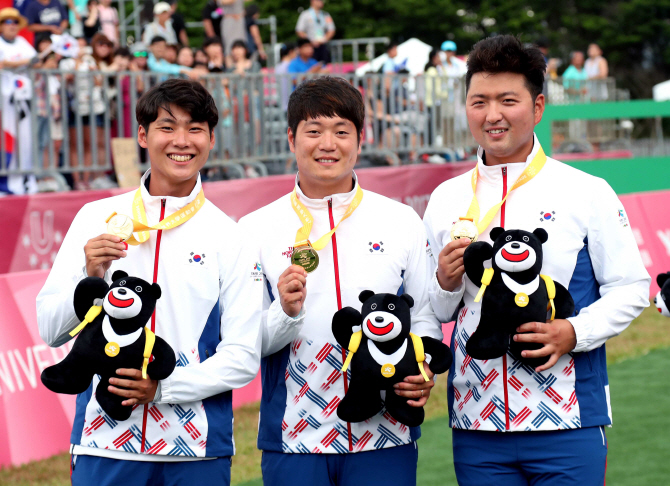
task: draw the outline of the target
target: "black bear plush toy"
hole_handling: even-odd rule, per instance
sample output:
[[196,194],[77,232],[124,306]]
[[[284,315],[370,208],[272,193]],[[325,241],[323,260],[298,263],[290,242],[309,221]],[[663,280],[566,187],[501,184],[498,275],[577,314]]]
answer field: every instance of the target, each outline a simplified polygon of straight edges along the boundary
[[[548,233],[540,227],[531,233],[523,230],[507,230],[496,226],[489,234],[494,246],[484,242],[476,242],[469,245],[464,254],[465,273],[472,282],[482,286],[474,302],[482,301],[479,326],[466,343],[466,352],[473,358],[483,360],[499,358],[509,350],[515,358],[532,367],[540,366],[548,362],[549,356],[538,358],[523,358],[520,351],[540,349],[543,345],[538,343],[521,343],[512,340],[518,326],[530,322],[546,322],[549,313],[552,319],[572,317],[574,310],[574,302],[567,289],[547,276],[540,274],[543,259],[542,244],[548,240]],[[491,258],[492,267],[485,270],[483,263]]]
[[[395,419],[408,426],[418,426],[424,421],[424,408],[408,406],[406,398],[398,396],[394,391],[393,385],[402,381],[405,377],[421,374],[428,381],[423,365],[426,353],[431,356],[429,366],[432,373],[439,374],[448,370],[452,361],[451,351],[445,344],[432,338],[416,336],[410,332],[411,324],[410,308],[415,304],[411,295],[377,294],[367,289],[358,296],[363,305],[361,312],[348,306],[335,313],[332,323],[332,331],[338,343],[349,352],[342,371],[351,365],[351,379],[346,395],[337,407],[338,418],[348,422],[362,422],[379,413],[385,404],[387,412]],[[381,398],[383,390],[386,398]]]
[[98,374],[101,378],[96,390],[96,399],[104,411],[114,420],[120,421],[129,419],[133,407],[120,404],[126,399],[108,391],[109,379],[116,376],[116,370],[122,368],[142,369],[143,377],[158,380],[166,379],[175,368],[176,362],[175,354],[170,345],[144,326],[150,318],[161,295],[160,286],[156,283],[151,284],[139,278],[128,276],[124,271],[116,271],[112,276],[113,283],[110,287],[103,278],[87,277],[76,286],[74,297],[75,314],[83,322],[69,334],[73,336],[79,333],[71,351],[63,361],[44,370],[41,375],[42,382],[49,389],[57,393],[76,394],[84,392],[90,385],[94,375]]
[[654,303],[659,311],[663,316],[670,317],[670,272],[665,272],[667,273],[657,275],[657,283],[660,288],[660,291],[654,299]]

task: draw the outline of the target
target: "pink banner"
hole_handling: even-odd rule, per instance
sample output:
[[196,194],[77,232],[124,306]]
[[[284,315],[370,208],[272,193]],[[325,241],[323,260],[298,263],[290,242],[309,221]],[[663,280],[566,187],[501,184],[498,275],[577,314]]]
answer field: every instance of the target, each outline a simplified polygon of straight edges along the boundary
[[650,291],[650,296],[655,296],[659,290],[656,280],[658,274],[670,271],[670,211],[670,190],[653,192],[623,195],[620,198],[624,206],[638,245],[644,264],[653,279]]
[[[66,355],[68,348],[50,349],[40,339],[36,324],[35,299],[48,274],[48,269],[0,275],[0,387],[0,466],[16,465],[46,457],[67,450],[71,425],[74,415],[74,397],[53,394],[43,387],[39,377],[42,369],[55,363]],[[0,199],[3,227],[7,231],[15,221],[20,228],[14,236],[22,258],[29,258],[29,251],[42,257],[58,250],[55,233],[59,231],[61,241],[76,211],[87,201],[107,196],[110,192],[96,192]],[[658,273],[670,270],[670,214],[666,210],[670,205],[670,191],[621,196],[647,269],[654,278]],[[431,191],[445,178],[445,174],[456,175],[453,169],[446,171],[443,167],[421,166],[359,172],[362,186],[410,204],[422,214]],[[291,187],[292,177],[213,183],[206,187],[208,197],[230,215],[236,218],[286,193]],[[258,400],[262,391],[258,376],[250,385],[234,393],[233,407]],[[30,233],[30,212],[38,212],[35,235]],[[34,249],[32,240],[22,239],[35,237],[41,253]],[[654,281],[650,292],[654,295],[659,290]],[[451,325],[444,328],[446,339],[451,331]],[[52,216],[44,217],[49,210]],[[50,265],[49,258],[42,260]]]
[[[127,190],[92,191],[5,197],[0,199],[0,210],[3,234],[0,240],[0,274],[5,273],[50,268],[66,233],[77,212],[86,203],[121,193]],[[442,182],[468,170],[473,166],[472,162],[437,165],[421,165],[357,170],[362,187],[401,201],[411,206],[422,216],[431,192]],[[288,175],[263,178],[204,183],[206,197],[235,220],[277,199],[291,190],[295,176]]]

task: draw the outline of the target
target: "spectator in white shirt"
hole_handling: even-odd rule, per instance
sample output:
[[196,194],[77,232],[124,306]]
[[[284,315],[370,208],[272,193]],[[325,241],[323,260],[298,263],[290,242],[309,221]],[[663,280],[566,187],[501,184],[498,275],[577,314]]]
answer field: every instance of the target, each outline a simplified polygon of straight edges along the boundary
[[164,38],[167,44],[177,44],[177,36],[172,25],[171,15],[172,11],[170,5],[166,2],[159,2],[155,4],[153,11],[154,13],[154,21],[148,24],[145,28],[142,41],[145,45],[150,45],[153,38],[158,36]]

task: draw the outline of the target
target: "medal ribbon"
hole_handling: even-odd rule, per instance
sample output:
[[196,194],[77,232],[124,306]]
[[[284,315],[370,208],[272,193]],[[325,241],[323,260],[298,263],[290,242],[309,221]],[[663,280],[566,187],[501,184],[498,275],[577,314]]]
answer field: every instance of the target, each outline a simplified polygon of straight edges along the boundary
[[133,232],[138,232],[137,237],[132,236],[125,242],[131,245],[139,245],[149,239],[149,230],[163,230],[172,229],[190,220],[203,206],[206,200],[202,188],[194,200],[183,208],[169,215],[162,220],[155,226],[148,226],[147,219],[145,210],[141,195],[141,189],[138,189],[134,197],[132,211],[133,209]]
[[510,194],[515,190],[531,180],[541,171],[546,162],[547,158],[541,146],[532,161],[515,182],[511,188],[500,202],[493,206],[485,215],[481,221],[479,220],[480,214],[480,209],[476,194],[476,189],[479,175],[477,165],[473,170],[471,178],[471,182],[473,193],[473,197],[470,206],[464,219],[471,219],[476,225],[480,235],[484,232],[507,199]]
[[[297,195],[295,187],[291,195],[291,201],[293,209],[304,224],[296,233],[296,239],[294,248],[311,244],[308,240],[313,224],[313,219],[309,211],[299,200]],[[363,191],[358,184],[354,198],[348,207],[339,223],[335,227],[312,244],[311,245],[314,250],[318,251],[324,248],[328,243],[340,224],[352,214],[361,203],[363,196]]]

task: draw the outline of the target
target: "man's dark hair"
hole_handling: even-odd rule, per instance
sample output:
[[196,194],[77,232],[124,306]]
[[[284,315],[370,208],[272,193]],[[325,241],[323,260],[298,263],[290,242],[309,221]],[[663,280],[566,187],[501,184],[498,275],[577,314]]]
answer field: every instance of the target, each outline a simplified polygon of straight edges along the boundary
[[150,44],[151,45],[153,45],[159,42],[167,42],[165,38],[161,36],[155,36],[151,39]]
[[359,145],[365,117],[365,109],[362,96],[358,90],[343,78],[325,76],[306,80],[299,85],[289,98],[287,115],[289,127],[295,137],[299,122],[320,117],[332,118],[336,116],[351,121],[355,126]]
[[287,56],[290,52],[296,48],[296,44],[292,42],[287,42],[281,46],[280,53],[280,58]]
[[522,74],[526,80],[526,86],[530,93],[533,100],[543,91],[546,62],[540,50],[534,46],[524,46],[517,37],[510,35],[500,35],[481,40],[475,44],[467,59],[466,91],[469,90],[471,78],[474,74],[482,72],[495,74],[500,73],[511,73]]
[[310,40],[305,38],[299,38],[297,41],[297,47],[300,48],[304,45],[307,44],[311,44]]
[[114,56],[120,56],[124,58],[131,59],[132,61],[133,57],[133,56],[128,48],[124,47],[118,47],[114,53]]
[[397,48],[399,44],[397,43],[399,42],[391,41],[386,47],[386,52],[388,52],[394,48]]
[[138,101],[136,108],[136,120],[148,132],[150,123],[156,121],[160,107],[172,115],[171,106],[177,106],[188,113],[194,122],[204,122],[208,123],[210,134],[212,133],[219,120],[218,111],[214,100],[208,91],[197,81],[182,79],[169,79],[149,89]]
[[231,50],[237,48],[237,47],[241,47],[245,49],[246,53],[245,55],[248,55],[248,50],[247,43],[244,41],[240,39],[236,40],[235,40],[231,46]]
[[216,36],[212,36],[214,37],[209,37],[204,40],[201,48],[203,51],[208,47],[211,45],[216,44],[223,46],[221,39],[222,38],[220,38]]

